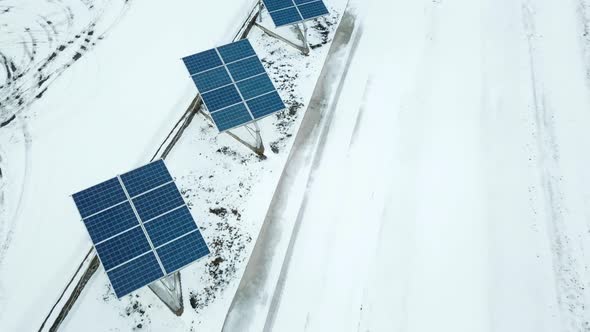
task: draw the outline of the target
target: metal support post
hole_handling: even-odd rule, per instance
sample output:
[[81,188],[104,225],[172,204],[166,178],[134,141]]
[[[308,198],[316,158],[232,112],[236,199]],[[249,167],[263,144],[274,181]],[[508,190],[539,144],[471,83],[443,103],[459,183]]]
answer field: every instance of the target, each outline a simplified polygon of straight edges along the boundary
[[159,299],[167,305],[170,310],[178,316],[181,316],[184,310],[182,298],[180,271],[175,273],[154,282],[148,286],[155,294]]
[[302,52],[305,55],[309,55],[310,49],[307,39],[307,27],[304,22],[300,22],[303,27],[302,30],[299,24],[295,24],[298,33],[301,38],[303,45],[299,45],[296,43],[280,35],[259,23],[262,23],[262,14],[263,4],[261,0],[259,0],[258,5],[258,11],[259,9],[258,17],[258,22],[255,22],[254,25],[261,29],[263,32],[272,37],[280,40]]
[[[265,158],[264,154],[265,150],[260,131],[257,122],[254,122],[255,129],[253,130],[246,125],[243,127],[254,136],[255,140],[254,145],[248,142],[237,135],[230,131],[224,132],[248,148],[261,157]],[[203,106],[199,111],[206,119],[213,123],[211,115],[207,112],[203,111]]]

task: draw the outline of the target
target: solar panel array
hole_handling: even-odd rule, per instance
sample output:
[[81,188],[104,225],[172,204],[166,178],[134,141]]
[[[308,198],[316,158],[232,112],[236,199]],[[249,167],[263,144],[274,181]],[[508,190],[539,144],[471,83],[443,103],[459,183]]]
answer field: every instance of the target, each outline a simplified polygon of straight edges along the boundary
[[322,0],[263,0],[264,3],[276,27],[288,25],[308,20],[329,14],[329,12]]
[[256,53],[247,38],[239,41],[210,50],[201,52],[182,59],[202,97],[203,101],[220,132],[238,127],[285,109],[284,104]]
[[150,283],[174,272],[208,254],[209,250],[190,212],[163,161],[159,160],[74,194],[73,198],[115,292],[119,298]]

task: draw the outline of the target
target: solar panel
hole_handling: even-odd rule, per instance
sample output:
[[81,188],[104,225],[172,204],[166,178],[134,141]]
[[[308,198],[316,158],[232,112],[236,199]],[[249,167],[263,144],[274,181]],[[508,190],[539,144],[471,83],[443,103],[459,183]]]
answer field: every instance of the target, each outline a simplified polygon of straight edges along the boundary
[[[173,179],[162,160],[159,160],[74,194],[73,198],[115,292],[119,298],[150,283],[175,272],[181,268],[205,256],[210,252],[192,216]],[[202,63],[192,63],[193,68],[201,68]],[[207,61],[212,63],[216,60],[209,57]]]
[[276,27],[293,24],[329,14],[329,12],[322,0],[263,0],[264,3]]
[[[186,67],[202,97],[203,101],[219,131],[223,132],[249,123],[284,109],[285,105],[276,91],[275,87],[247,38],[239,41],[210,50],[202,52],[183,58]],[[254,100],[272,94],[273,102],[264,104],[263,111],[251,108],[251,104],[260,105]]]

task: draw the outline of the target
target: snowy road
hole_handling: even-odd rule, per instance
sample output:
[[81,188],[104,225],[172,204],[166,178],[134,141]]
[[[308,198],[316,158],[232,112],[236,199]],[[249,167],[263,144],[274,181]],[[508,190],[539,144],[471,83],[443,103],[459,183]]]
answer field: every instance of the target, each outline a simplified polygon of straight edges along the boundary
[[589,132],[590,119],[584,33],[583,6],[575,2],[466,0],[418,1],[411,2],[371,0],[356,3],[363,23],[360,43],[344,83],[335,118],[331,122],[318,165],[314,168],[294,236],[290,255],[281,266],[282,272],[264,328],[269,331],[589,331],[588,293],[590,278],[588,272],[590,211]]

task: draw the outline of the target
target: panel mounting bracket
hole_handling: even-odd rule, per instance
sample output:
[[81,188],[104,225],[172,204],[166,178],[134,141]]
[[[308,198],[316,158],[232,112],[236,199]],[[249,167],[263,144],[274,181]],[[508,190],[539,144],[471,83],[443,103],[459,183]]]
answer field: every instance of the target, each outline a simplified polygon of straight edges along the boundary
[[258,11],[259,9],[258,18],[258,22],[255,22],[254,25],[263,31],[263,32],[272,37],[282,41],[300,51],[305,55],[309,55],[310,51],[310,47],[307,38],[307,27],[305,21],[298,23],[294,24],[301,39],[302,45],[297,44],[297,43],[292,41],[285,37],[280,35],[272,30],[262,25],[262,10],[264,7],[262,0],[259,0],[258,5]]

